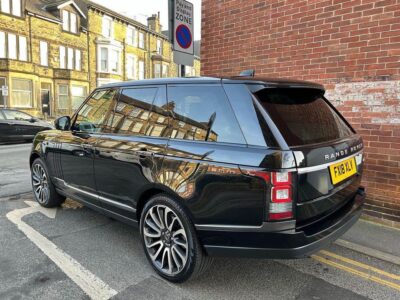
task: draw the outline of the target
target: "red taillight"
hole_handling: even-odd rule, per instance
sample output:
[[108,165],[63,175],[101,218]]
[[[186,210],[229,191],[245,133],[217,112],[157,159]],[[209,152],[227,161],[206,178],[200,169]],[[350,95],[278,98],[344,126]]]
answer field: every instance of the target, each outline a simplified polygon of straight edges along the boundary
[[247,170],[246,173],[249,175],[257,177],[262,178],[268,186],[271,186],[271,193],[270,202],[266,204],[268,208],[267,213],[267,219],[272,221],[276,221],[288,219],[293,218],[293,197],[292,178],[292,174],[288,172],[271,172]]
[[269,205],[268,219],[276,221],[277,220],[281,220],[293,218],[293,209],[292,186],[292,178],[291,173],[287,172],[273,172],[271,175],[272,180],[271,197],[271,202]]

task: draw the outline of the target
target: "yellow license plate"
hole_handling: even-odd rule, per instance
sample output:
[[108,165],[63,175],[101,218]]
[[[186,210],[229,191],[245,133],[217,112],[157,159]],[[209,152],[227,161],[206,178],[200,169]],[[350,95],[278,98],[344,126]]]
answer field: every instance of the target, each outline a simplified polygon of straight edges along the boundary
[[350,159],[346,160],[336,164],[329,166],[330,173],[331,175],[331,179],[333,184],[336,184],[357,173],[357,166],[354,158]]

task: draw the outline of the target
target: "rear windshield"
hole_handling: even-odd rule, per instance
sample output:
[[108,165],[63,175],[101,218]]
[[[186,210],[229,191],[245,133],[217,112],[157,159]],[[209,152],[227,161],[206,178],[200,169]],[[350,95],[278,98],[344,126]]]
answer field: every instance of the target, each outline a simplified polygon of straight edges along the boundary
[[299,146],[330,141],[346,137],[353,134],[352,130],[346,123],[341,116],[337,114],[323,98],[322,92],[314,89],[303,89],[299,88],[279,89],[263,89],[253,93],[268,113],[282,134],[289,146]]

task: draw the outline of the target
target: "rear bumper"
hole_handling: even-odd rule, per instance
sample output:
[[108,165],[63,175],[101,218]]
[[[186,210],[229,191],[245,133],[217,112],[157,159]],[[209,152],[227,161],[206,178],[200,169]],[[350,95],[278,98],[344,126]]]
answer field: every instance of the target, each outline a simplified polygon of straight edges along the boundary
[[226,230],[198,230],[199,237],[208,255],[213,256],[234,256],[260,258],[270,258],[277,259],[306,257],[339,238],[342,235],[359,219],[365,199],[365,193],[361,189],[346,205],[345,211],[333,215],[320,224],[313,224],[311,229],[303,228],[300,232],[295,229],[279,231],[266,232],[259,227],[252,230],[248,228],[244,231]]

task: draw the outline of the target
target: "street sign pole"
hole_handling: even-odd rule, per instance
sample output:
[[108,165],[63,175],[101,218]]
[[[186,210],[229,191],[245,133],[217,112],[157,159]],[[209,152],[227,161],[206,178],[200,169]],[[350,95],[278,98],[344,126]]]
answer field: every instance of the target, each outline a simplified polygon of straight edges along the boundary
[[181,65],[180,70],[180,76],[185,77],[185,66],[194,66],[194,42],[193,38],[194,34],[194,22],[193,18],[194,10],[193,5],[191,2],[184,0],[169,0],[169,26],[170,40],[173,47],[173,52],[174,62],[179,65]]

